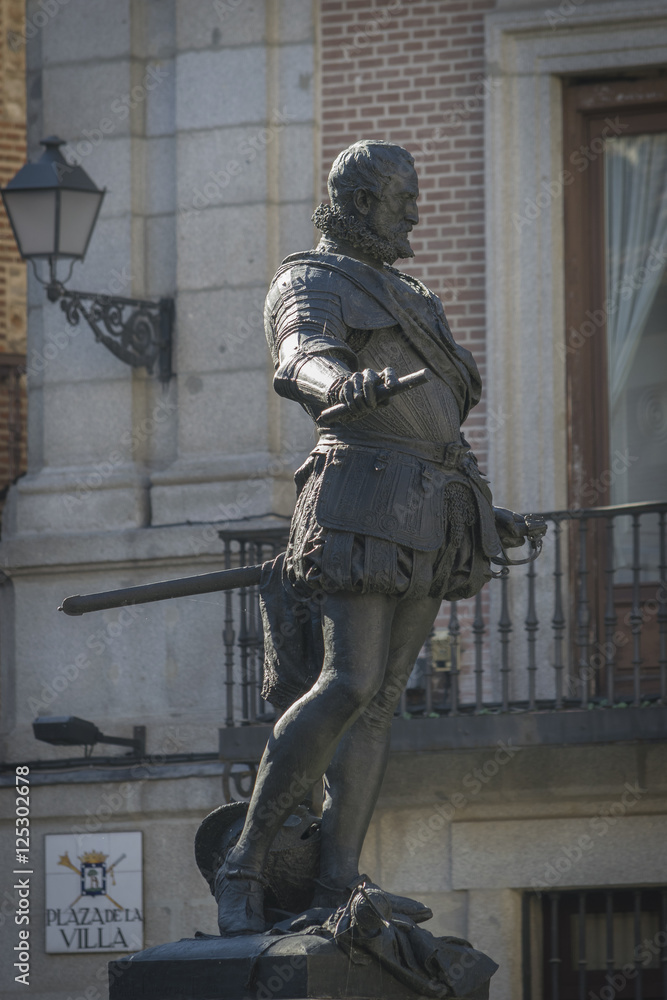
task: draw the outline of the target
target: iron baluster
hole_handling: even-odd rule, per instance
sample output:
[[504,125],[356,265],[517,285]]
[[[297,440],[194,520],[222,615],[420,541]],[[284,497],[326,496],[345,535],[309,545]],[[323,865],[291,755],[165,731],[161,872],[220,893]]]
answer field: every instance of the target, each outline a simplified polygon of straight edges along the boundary
[[509,610],[508,585],[509,569],[504,566],[500,573],[501,587],[501,613],[498,625],[498,630],[500,634],[501,656],[501,665],[500,669],[501,677],[502,709],[506,713],[509,709],[509,675],[510,671],[509,660],[509,653],[510,635],[512,631],[512,625]]
[[[247,641],[248,655],[248,720],[251,724],[257,721],[257,624],[258,602],[258,589],[255,585],[248,588],[248,637]],[[257,543],[248,542],[248,563],[253,564],[260,561],[260,547]]]
[[605,591],[606,589],[604,622],[605,630],[605,662],[607,697],[609,705],[613,705],[615,695],[614,686],[615,657],[616,651],[614,636],[617,620],[614,601],[614,531],[613,517],[608,517],[606,524],[607,549],[605,575]]
[[642,663],[641,652],[642,618],[640,600],[640,524],[639,514],[634,514],[632,518],[633,549],[632,572],[632,605],[630,615],[630,622],[633,641],[633,705],[636,707],[640,705],[641,697],[641,667]]
[[576,643],[579,652],[578,659],[578,671],[580,687],[581,706],[586,709],[588,702],[588,680],[589,664],[588,659],[590,612],[587,590],[588,567],[587,562],[587,544],[588,526],[585,516],[579,520],[579,558],[578,575],[577,610],[577,634]]
[[614,945],[613,922],[613,894],[611,890],[607,890],[605,894],[605,909],[606,917],[605,921],[606,939],[606,968],[609,975],[612,975],[614,971]]
[[536,673],[537,669],[536,658],[536,643],[539,624],[536,611],[535,590],[536,571],[534,562],[530,562],[528,568],[527,578],[528,582],[528,607],[525,625],[527,636],[528,668],[528,706],[530,711],[535,711],[536,691]]
[[560,967],[562,960],[559,954],[558,918],[559,898],[559,893],[550,893],[550,953],[549,962],[551,969],[551,996],[552,1000],[560,1000],[559,986],[560,974]]
[[[248,644],[249,640],[248,627],[248,588],[244,586],[238,590],[240,611],[239,620],[239,634],[238,643],[240,651],[241,675],[242,709],[241,725],[247,725],[249,721],[249,684],[248,661]],[[240,543],[239,559],[241,565],[245,565],[246,551],[246,543],[243,539]]]
[[578,986],[579,1000],[586,1000],[587,961],[586,956],[586,895],[585,891],[580,891],[578,895],[579,908],[578,917]]
[[666,516],[665,511],[660,511],[659,517],[660,585],[658,591],[658,603],[659,607],[657,617],[659,632],[659,662],[660,684],[660,704],[667,705],[667,550],[666,527]]
[[522,977],[523,993],[522,1000],[532,1000],[532,967],[531,944],[531,899],[528,893],[524,892],[522,895],[521,906],[522,911],[521,924],[522,952]]
[[[224,625],[222,633],[225,655],[226,718],[225,722],[226,726],[234,726],[234,654],[235,632],[233,622],[233,591],[229,590],[225,592],[225,614]],[[225,569],[231,569],[231,540],[225,538],[224,545],[224,561]]]
[[485,627],[483,617],[483,605],[482,590],[476,595],[475,602],[475,613],[472,626],[472,630],[474,638],[475,660],[475,693],[476,703],[475,708],[477,714],[483,709],[483,638],[485,631]]
[[458,616],[457,601],[452,601],[450,605],[450,615],[448,627],[450,638],[451,663],[450,670],[450,689],[451,705],[450,714],[454,715],[458,714],[459,694],[458,682],[459,678],[460,634],[460,624]]
[[643,985],[642,980],[643,964],[641,960],[642,946],[641,921],[641,889],[635,889],[633,894],[634,900],[634,947],[636,979],[635,980],[635,1000],[642,1000],[643,996]]
[[555,559],[554,564],[554,614],[552,620],[552,627],[554,635],[554,657],[555,691],[556,696],[555,705],[556,709],[562,708],[563,692],[563,649],[565,625],[565,618],[563,612],[562,579],[563,575],[561,556],[561,523],[559,519],[554,519],[554,528]]

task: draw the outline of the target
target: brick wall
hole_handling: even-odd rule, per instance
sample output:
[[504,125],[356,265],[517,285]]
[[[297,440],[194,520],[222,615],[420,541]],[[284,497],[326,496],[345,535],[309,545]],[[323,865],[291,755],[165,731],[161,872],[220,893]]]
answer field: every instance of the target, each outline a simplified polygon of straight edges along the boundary
[[[399,266],[420,278],[441,297],[455,339],[472,351],[485,381],[485,285],[483,119],[488,86],[484,76],[484,13],[495,7],[495,0],[444,0],[425,3],[417,0],[321,0],[321,95],[322,135],[321,199],[326,201],[326,180],[332,161],[341,149],[362,138],[385,139],[403,144],[415,158],[420,184],[420,223],[410,236],[416,258]],[[484,471],[488,454],[485,396],[466,422],[465,432]],[[473,697],[472,646],[462,649],[461,692],[466,701]],[[474,601],[459,602],[458,613],[464,631],[468,634],[474,613]],[[438,625],[449,624],[450,606],[443,603]],[[483,591],[483,613],[488,616],[488,594]]]
[[[411,236],[416,259],[400,266],[419,277],[441,297],[456,340],[472,350],[484,380],[485,354],[483,120],[487,86],[484,81],[483,14],[495,6],[494,0],[445,0],[426,3],[415,0],[323,0],[321,7],[322,156],[321,198],[326,199],[326,178],[333,159],[341,149],[360,138],[377,138],[401,143],[414,155],[420,180],[420,223]],[[484,404],[483,400],[468,420],[465,430],[483,466],[485,461]]]
[[[26,400],[25,377],[3,364],[9,354],[21,355],[26,353],[26,265],[21,261],[4,208],[0,208],[0,510],[8,483],[25,469],[25,440]],[[26,160],[26,104],[25,85],[24,6],[22,0],[4,0],[0,5],[0,185],[4,186]]]

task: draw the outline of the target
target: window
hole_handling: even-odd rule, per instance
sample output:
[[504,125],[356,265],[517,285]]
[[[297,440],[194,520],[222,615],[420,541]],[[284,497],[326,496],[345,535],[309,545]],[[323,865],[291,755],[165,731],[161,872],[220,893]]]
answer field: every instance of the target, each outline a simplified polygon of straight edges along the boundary
[[[524,1000],[632,1000],[663,1000],[667,995],[667,888],[632,888],[628,889],[587,889],[546,893],[540,896],[528,893],[524,898]],[[536,960],[540,951],[541,961]]]
[[[569,448],[569,492],[571,506],[583,507],[667,500],[667,167],[667,81],[663,75],[638,79],[564,83],[565,264],[567,389]],[[614,541],[614,591],[619,631],[628,634],[615,645],[616,691],[631,696],[641,669],[644,690],[659,689],[659,624],[653,607],[665,557],[658,514],[642,514],[639,526],[628,516],[616,522]],[[605,642],[603,580],[609,557],[602,529],[591,540],[591,579],[599,582],[590,592],[592,641]],[[640,652],[634,643],[633,620],[643,616]]]

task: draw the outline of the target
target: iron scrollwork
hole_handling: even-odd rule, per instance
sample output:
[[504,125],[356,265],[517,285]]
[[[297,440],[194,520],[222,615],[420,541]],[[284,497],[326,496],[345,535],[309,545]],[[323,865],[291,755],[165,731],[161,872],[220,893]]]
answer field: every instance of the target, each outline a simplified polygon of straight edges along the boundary
[[174,300],[169,298],[163,298],[156,302],[98,294],[71,291],[60,287],[59,292],[60,304],[71,326],[77,326],[82,315],[92,330],[96,339],[106,346],[116,357],[133,367],[145,366],[148,372],[152,373],[156,366],[159,380],[165,382],[171,378],[171,336],[174,312]]

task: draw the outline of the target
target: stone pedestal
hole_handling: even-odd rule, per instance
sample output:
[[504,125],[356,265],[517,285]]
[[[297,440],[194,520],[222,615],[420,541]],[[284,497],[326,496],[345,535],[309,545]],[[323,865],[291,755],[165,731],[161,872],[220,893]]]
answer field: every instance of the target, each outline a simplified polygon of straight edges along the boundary
[[[366,1000],[418,1000],[419,994],[406,987],[370,958],[368,964],[352,964],[343,950],[333,942],[310,934],[290,934],[285,936],[250,935],[228,938],[206,936],[153,947],[124,960],[109,962],[109,1000],[304,1000],[313,998],[340,998]],[[488,1000],[488,983],[459,1000]]]

